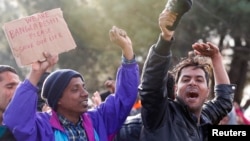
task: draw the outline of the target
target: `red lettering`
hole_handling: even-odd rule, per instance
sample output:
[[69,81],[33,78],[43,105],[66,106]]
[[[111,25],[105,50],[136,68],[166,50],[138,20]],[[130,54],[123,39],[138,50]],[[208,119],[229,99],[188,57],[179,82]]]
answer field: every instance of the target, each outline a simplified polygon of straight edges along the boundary
[[28,35],[30,39],[33,39],[39,37],[43,37],[47,35],[48,34],[50,34],[50,28],[46,28],[48,29],[42,29],[36,32],[29,33],[29,35]]
[[37,18],[40,19],[45,19],[49,17],[48,12],[46,10],[45,12],[37,14]]
[[[19,46],[18,51],[20,53],[26,50],[34,47],[32,42],[31,44]],[[17,50],[16,49],[16,51],[17,51]]]
[[30,25],[27,26],[19,27],[15,29],[11,30],[9,30],[9,34],[11,39],[15,39],[14,38],[23,34],[29,32],[33,30],[33,27]]
[[64,36],[60,33],[56,33],[58,34],[54,34],[50,36],[49,35],[49,40],[52,41],[56,40],[63,37]]
[[46,37],[45,39],[44,37],[43,39],[36,42],[36,44],[37,46],[45,44],[47,41]]
[[35,17],[34,16],[30,16],[30,17],[25,18],[26,23],[29,23],[35,20]]
[[13,39],[15,37],[15,33],[14,30],[10,30],[9,33],[10,38]]
[[47,11],[44,11],[46,12],[36,14],[28,17],[26,18],[25,19],[26,23],[37,22],[45,19],[49,17],[49,15]]

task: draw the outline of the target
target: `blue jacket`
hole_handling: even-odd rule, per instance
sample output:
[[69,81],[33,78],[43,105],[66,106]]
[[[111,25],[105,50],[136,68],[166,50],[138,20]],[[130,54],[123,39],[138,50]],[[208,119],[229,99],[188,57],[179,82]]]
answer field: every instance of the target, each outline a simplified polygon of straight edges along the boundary
[[[87,135],[89,141],[109,141],[113,139],[114,135],[118,132],[129,113],[137,97],[138,92],[139,76],[139,71],[137,63],[127,64],[123,64],[119,68],[117,73],[116,80],[116,92],[108,97],[105,102],[95,109],[91,109],[82,115],[83,119],[83,126],[86,131]],[[37,112],[37,94],[38,88],[32,85],[28,80],[24,80],[18,87],[14,95],[12,100],[6,110],[3,118],[4,118],[3,122],[12,132],[18,141],[68,141],[67,135],[65,134],[64,129],[60,123],[56,114],[53,110],[51,113]]]

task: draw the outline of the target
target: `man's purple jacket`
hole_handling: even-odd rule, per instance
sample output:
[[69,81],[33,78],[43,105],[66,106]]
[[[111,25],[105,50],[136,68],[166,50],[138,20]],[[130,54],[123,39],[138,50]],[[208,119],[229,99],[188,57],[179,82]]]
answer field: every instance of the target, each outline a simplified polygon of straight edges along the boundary
[[[118,70],[116,80],[116,92],[108,97],[105,102],[98,106],[97,108],[88,110],[87,112],[82,114],[83,120],[83,126],[86,132],[89,141],[111,141],[115,134],[118,132],[129,113],[137,97],[138,92],[139,76],[139,71],[137,63],[127,64],[122,63]],[[49,113],[45,112],[37,112],[37,94],[38,88],[32,85],[28,80],[24,80],[18,87],[13,97],[4,114],[3,119],[3,124],[7,126],[11,131],[14,135],[17,140],[20,141],[68,141],[67,136],[63,128],[58,119],[57,114],[53,111]]]

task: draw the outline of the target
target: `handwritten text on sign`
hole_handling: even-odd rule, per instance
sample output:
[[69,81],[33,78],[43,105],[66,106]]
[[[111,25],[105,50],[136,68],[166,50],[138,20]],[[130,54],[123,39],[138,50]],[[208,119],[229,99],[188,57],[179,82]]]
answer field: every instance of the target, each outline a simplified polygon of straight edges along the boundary
[[7,37],[9,43],[13,54],[15,58],[17,63],[21,66],[27,65],[38,60],[43,60],[45,59],[42,53],[45,51],[49,52],[52,54],[57,54],[68,51],[75,48],[76,45],[73,39],[66,23],[63,17],[62,11],[59,8],[51,10],[42,13],[38,13],[24,18],[7,23],[5,23],[3,28]]

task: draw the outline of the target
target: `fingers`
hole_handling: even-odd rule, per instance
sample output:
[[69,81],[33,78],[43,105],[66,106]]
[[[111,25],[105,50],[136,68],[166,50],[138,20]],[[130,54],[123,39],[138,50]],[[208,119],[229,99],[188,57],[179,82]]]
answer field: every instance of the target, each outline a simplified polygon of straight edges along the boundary
[[51,63],[53,64],[50,64],[54,66],[58,61],[59,59],[59,56],[56,54],[57,55],[53,55],[51,59]]
[[111,30],[109,32],[109,36],[111,41],[113,41],[115,37],[115,31],[114,27],[115,29],[114,25]]
[[114,83],[114,81],[112,80],[109,80],[105,81],[104,85],[107,87],[113,87]]
[[194,46],[198,46],[194,48],[197,48],[198,50],[198,48],[204,51],[211,51],[212,52],[217,51],[220,49],[218,47],[210,42],[206,42],[208,43],[195,43]]
[[97,91],[93,94],[92,99],[92,100],[95,106],[96,106],[100,105],[102,101],[101,98],[100,93]]
[[110,40],[117,45],[122,49],[123,56],[127,59],[129,60],[133,59],[134,55],[133,51],[132,42],[129,36],[127,36],[127,34],[125,30],[118,28],[115,26],[113,26],[109,33],[110,37]]
[[209,50],[210,50],[210,46],[208,44],[204,43],[194,43],[192,46],[194,49],[200,52],[205,52]]
[[196,43],[192,45],[193,48],[196,54],[201,55],[208,56],[208,52],[209,53],[211,49],[209,45],[204,43]]
[[58,54],[54,55],[50,54],[52,53],[44,52],[43,55],[44,53],[45,60],[43,61],[47,61],[49,64],[54,65],[56,62],[57,64],[57,62],[59,59]]
[[173,24],[176,20],[176,13],[175,13],[168,11],[165,10],[160,14],[159,19],[159,23],[162,28],[166,28],[168,26],[172,26]]
[[50,107],[46,104],[44,104],[42,108],[43,113],[44,112],[48,112],[51,111],[51,107]]
[[159,26],[162,32],[161,34],[164,39],[168,41],[170,41],[171,40],[174,33],[174,31],[170,31],[167,27],[172,27],[176,19],[176,13],[171,12],[169,11],[163,10],[163,11],[159,16]]
[[44,71],[52,69],[53,66],[58,62],[59,58],[57,54],[56,55],[52,55],[52,54],[47,52],[43,52],[44,57],[45,59],[41,61],[34,62],[32,68],[34,69],[32,70],[37,70]]
[[51,57],[52,55],[48,52],[43,52],[44,57],[47,58]]
[[126,31],[125,31],[122,29],[120,29],[115,26],[114,25],[110,31],[109,30],[110,40],[113,41],[117,39],[122,36],[122,37],[126,37],[127,35]]
[[199,55],[207,56],[211,57],[218,53],[219,51],[218,47],[213,44],[209,42],[205,43],[195,43],[192,45],[192,49],[193,48],[195,53]]

